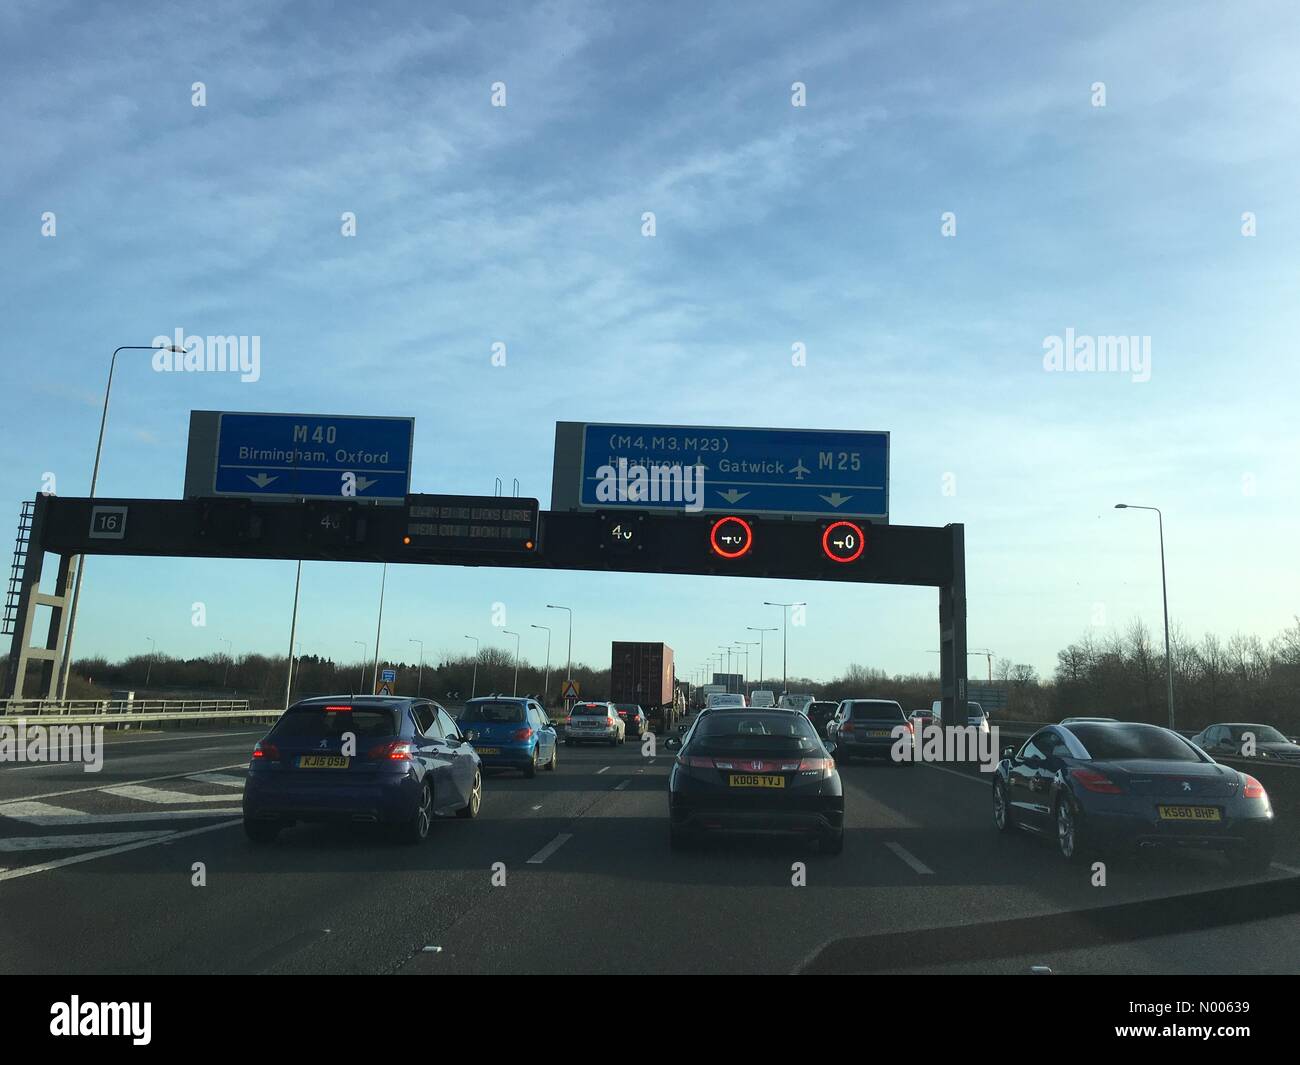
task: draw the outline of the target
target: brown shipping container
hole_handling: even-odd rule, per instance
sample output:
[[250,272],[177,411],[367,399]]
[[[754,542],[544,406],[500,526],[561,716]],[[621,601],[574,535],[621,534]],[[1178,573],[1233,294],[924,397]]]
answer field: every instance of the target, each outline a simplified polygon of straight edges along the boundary
[[665,644],[657,642],[628,642],[614,641],[612,645],[610,681],[610,701],[636,703],[648,711],[672,705],[674,696],[674,655],[672,649]]

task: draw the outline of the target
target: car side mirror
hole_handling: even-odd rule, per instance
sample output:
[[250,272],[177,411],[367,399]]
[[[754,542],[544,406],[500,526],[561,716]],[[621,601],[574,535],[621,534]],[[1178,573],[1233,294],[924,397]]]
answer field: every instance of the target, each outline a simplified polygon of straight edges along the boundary
[[463,731],[461,734],[461,738],[466,742],[472,743],[476,735],[473,731]]
[[1008,745],[1003,748],[1001,752],[1001,757],[1004,759],[1011,759],[1015,756],[1016,748],[1012,745]]
[[838,746],[834,741],[828,740],[823,743],[828,755],[833,755]]

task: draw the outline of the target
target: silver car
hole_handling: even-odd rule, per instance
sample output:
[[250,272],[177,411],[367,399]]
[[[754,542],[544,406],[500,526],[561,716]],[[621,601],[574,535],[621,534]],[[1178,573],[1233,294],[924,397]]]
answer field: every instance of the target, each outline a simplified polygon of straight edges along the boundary
[[587,742],[605,742],[612,746],[624,743],[626,736],[626,726],[613,704],[608,702],[580,702],[573,706],[566,728],[565,745]]

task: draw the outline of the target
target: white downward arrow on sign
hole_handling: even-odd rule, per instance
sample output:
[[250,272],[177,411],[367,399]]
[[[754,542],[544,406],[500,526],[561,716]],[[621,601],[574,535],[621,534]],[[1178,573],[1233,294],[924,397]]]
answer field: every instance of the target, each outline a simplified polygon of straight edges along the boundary
[[720,496],[729,503],[734,504],[749,494],[748,492],[741,492],[734,488],[725,492],[719,491]]
[[851,496],[841,495],[837,490],[830,495],[823,495],[819,497],[833,507],[838,507],[853,497]]
[[264,488],[278,478],[264,473],[260,473],[256,476],[250,475],[246,475],[250,481],[260,488]]

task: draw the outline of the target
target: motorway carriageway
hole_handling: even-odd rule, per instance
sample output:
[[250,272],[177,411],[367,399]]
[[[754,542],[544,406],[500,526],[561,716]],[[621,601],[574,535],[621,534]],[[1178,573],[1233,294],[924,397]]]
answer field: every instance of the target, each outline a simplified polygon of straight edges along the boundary
[[[243,835],[238,809],[248,753],[261,732],[214,731],[108,736],[103,770],[93,775],[74,765],[4,765],[0,773],[0,973],[206,973],[777,972],[808,971],[1025,972],[1039,964],[1060,972],[1295,971],[1294,943],[1300,942],[1300,840],[1294,827],[1281,838],[1276,864],[1264,878],[1235,873],[1215,854],[1147,855],[1110,863],[1108,887],[1091,887],[1089,869],[1067,867],[1051,845],[1018,832],[1001,838],[991,825],[989,776],[951,767],[854,764],[841,768],[847,794],[844,855],[827,858],[800,840],[726,839],[679,854],[668,850],[666,784],[672,751],[646,760],[634,740],[619,748],[561,746],[557,773],[487,775],[478,820],[438,819],[426,845],[393,844],[372,827],[296,826],[268,848],[254,848]],[[792,862],[806,862],[807,887],[792,887]],[[190,886],[194,862],[205,863],[207,886]],[[505,862],[507,885],[492,886],[492,866]],[[1218,891],[1217,896],[1187,905],[1190,894]]]

